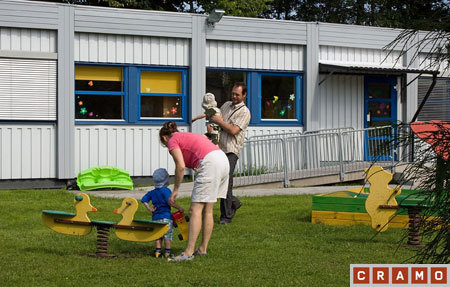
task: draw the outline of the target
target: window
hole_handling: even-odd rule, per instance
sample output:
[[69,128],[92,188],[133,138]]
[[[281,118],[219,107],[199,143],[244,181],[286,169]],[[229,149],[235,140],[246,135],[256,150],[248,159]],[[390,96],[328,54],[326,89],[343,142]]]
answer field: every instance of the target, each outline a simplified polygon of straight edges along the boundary
[[267,74],[261,74],[261,119],[264,120],[286,120],[284,119],[292,120],[296,119],[296,110],[297,96],[296,85],[297,77],[295,76],[283,76]]
[[[446,121],[450,121],[450,78],[438,78],[435,86],[432,91],[430,95],[418,116],[418,120],[422,121],[439,120]],[[420,77],[418,84],[418,105],[420,105],[428,90],[432,82],[432,78]]]
[[247,73],[242,71],[234,71],[212,70],[207,69],[206,74],[206,92],[214,93],[218,107],[221,107],[225,102],[230,100],[232,90],[234,83],[239,82],[247,82]]
[[53,60],[45,60],[6,58],[0,58],[0,120],[13,121],[23,120],[28,121],[56,121],[57,63]]
[[247,85],[247,98],[246,103],[251,113],[251,124],[256,125],[279,126],[294,126],[302,124],[302,73],[273,72],[230,70],[207,69],[206,74],[206,92],[210,92],[214,94],[219,107],[226,101],[230,100],[232,87],[235,82],[245,82]]
[[124,90],[123,67],[79,66],[75,67],[75,119],[100,120],[120,120],[124,119]]
[[182,123],[187,123],[187,90],[186,86],[187,68],[170,68],[148,67],[133,65],[101,65],[85,64],[81,63],[75,66],[75,109],[77,124],[98,124],[102,123],[131,124],[160,124],[170,119]]
[[178,71],[145,70],[140,70],[140,91],[139,95],[140,101],[140,119],[151,118],[177,118],[181,120],[184,103],[183,94],[183,71]]

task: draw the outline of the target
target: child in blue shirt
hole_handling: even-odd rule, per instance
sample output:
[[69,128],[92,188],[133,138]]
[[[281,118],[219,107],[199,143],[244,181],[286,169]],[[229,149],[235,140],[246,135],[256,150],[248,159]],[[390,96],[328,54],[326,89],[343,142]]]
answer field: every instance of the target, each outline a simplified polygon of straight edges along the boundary
[[[183,212],[185,211],[177,203],[170,205],[168,201],[171,195],[171,190],[167,187],[169,184],[169,175],[166,169],[161,168],[154,171],[153,175],[154,187],[156,188],[150,191],[145,194],[141,201],[152,214],[152,220],[169,224],[169,231],[162,237],[156,240],[154,256],[157,258],[160,257],[162,252],[162,240],[164,237],[164,244],[165,248],[164,257],[169,258],[171,251],[171,243],[173,231],[171,212],[171,206]],[[152,206],[148,205],[151,201]]]

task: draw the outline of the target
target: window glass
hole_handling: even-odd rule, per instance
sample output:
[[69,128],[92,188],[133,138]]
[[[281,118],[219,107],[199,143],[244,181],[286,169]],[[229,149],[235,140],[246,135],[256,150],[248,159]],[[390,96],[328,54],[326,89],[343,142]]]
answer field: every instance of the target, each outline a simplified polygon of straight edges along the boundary
[[93,120],[110,119],[112,120],[123,119],[123,68],[119,67],[80,66],[75,66],[75,113],[75,119],[89,119]]
[[140,70],[140,118],[181,118],[182,114],[183,94],[182,96],[183,78],[183,73],[178,71]]
[[225,102],[230,100],[231,96],[231,93],[234,83],[238,82],[242,82],[246,83],[246,72],[238,71],[226,71],[210,70],[206,70],[206,92],[213,93],[215,97],[218,107],[221,107]]
[[141,102],[141,117],[147,117],[170,118],[180,118],[182,109],[181,97],[153,96],[143,96]]
[[181,72],[152,71],[141,71],[141,93],[181,93],[181,87],[182,83],[181,76]]
[[390,84],[389,83],[381,82],[373,82],[368,84],[368,96],[370,99],[374,99],[385,98],[389,99],[391,96]]
[[122,95],[101,95],[83,94],[81,95],[76,95],[76,119],[89,119],[93,120],[108,119],[116,120],[118,119],[122,119]]
[[261,119],[296,119],[296,76],[285,76],[263,75],[261,77]]
[[369,102],[369,110],[371,117],[386,118],[391,118],[391,106],[390,102]]

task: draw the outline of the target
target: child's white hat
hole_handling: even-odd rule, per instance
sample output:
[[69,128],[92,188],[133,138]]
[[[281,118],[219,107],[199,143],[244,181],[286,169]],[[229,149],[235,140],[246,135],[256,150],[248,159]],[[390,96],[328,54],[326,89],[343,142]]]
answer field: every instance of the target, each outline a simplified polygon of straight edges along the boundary
[[216,103],[214,94],[210,93],[206,93],[203,99],[202,106],[205,110],[206,109],[217,107],[217,101]]

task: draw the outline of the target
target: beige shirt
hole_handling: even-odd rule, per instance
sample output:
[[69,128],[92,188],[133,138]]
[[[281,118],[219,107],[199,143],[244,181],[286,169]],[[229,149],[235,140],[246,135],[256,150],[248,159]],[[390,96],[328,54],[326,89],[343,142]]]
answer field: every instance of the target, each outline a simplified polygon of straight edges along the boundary
[[251,115],[249,109],[245,106],[244,101],[234,106],[230,100],[222,105],[221,109],[222,115],[224,122],[238,126],[240,128],[240,132],[236,135],[232,135],[222,130],[220,134],[219,147],[226,153],[233,153],[239,156],[241,150],[245,139],[246,130],[250,121]]

